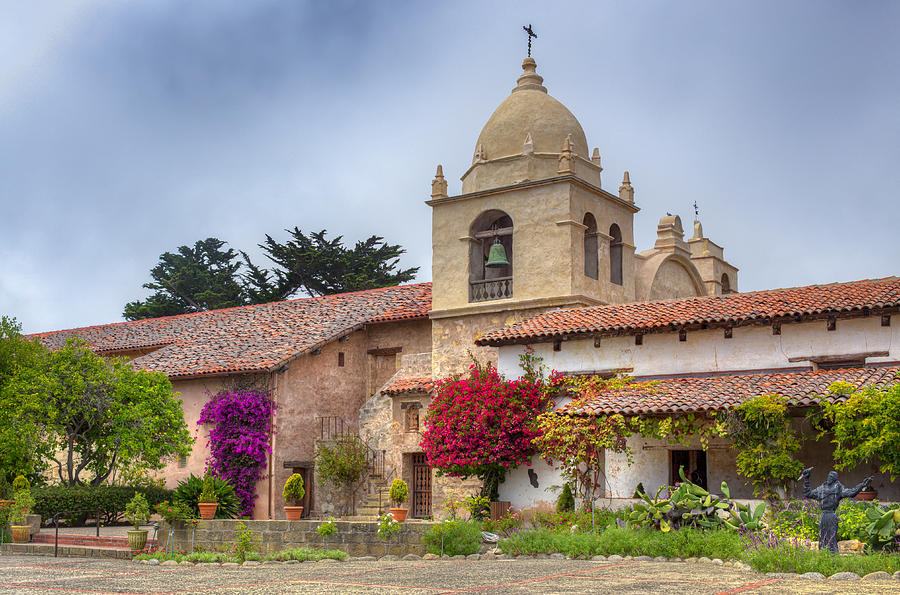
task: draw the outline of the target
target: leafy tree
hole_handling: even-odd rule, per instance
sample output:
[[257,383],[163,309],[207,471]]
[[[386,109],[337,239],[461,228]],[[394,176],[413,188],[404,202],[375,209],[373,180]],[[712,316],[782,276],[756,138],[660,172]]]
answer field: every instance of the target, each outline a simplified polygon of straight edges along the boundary
[[180,246],[175,253],[166,252],[160,255],[159,262],[151,271],[152,282],[142,285],[156,292],[145,300],[126,303],[123,315],[128,321],[244,305],[246,301],[239,273],[241,266],[237,253],[232,249],[222,250],[226,242],[215,238],[208,238],[195,242],[194,247]]
[[32,366],[45,349],[38,342],[28,340],[21,335],[21,327],[14,318],[3,316],[0,320],[0,483],[8,483],[19,474],[23,474],[35,481],[41,471],[46,468],[44,457],[47,453],[40,440],[39,431],[34,419],[27,412],[13,395],[8,393],[8,387],[19,371]]
[[[5,388],[0,403],[0,411],[17,410],[37,426],[39,439],[45,452],[58,453],[53,455],[60,481],[69,486],[85,484],[99,485],[106,480],[120,461],[152,469],[160,469],[168,457],[188,454],[192,440],[185,424],[180,400],[173,394],[171,384],[164,373],[137,370],[122,359],[105,359],[91,352],[83,341],[71,339],[58,351],[43,350],[32,365],[20,368]],[[84,471],[90,474],[89,481],[82,477]]]
[[343,494],[348,497],[350,511],[355,511],[355,497],[358,485],[365,477],[368,467],[368,447],[359,437],[351,434],[345,434],[338,437],[333,443],[321,442],[317,445],[315,457],[315,467],[320,483],[329,483],[334,487],[340,489]]
[[398,245],[387,244],[382,237],[373,235],[364,241],[357,242],[352,249],[343,245],[341,236],[331,239],[326,239],[327,231],[313,232],[307,236],[298,227],[287,231],[292,237],[283,243],[277,242],[267,234],[265,243],[258,245],[277,267],[271,271],[265,271],[253,265],[244,253],[249,272],[246,277],[248,292],[255,300],[268,301],[286,299],[301,291],[311,296],[324,295],[392,286],[414,279],[419,267],[397,270],[399,256],[406,252]]
[[425,429],[421,443],[430,466],[436,468],[439,474],[463,477],[476,476],[483,481],[482,494],[495,502],[498,498],[498,487],[508,469],[529,462],[535,451],[532,442],[540,433],[536,422],[538,415],[549,406],[551,388],[545,383],[541,372],[531,365],[536,358],[526,355],[522,362],[526,372],[521,379],[510,381],[504,380],[492,365],[482,366],[476,362],[471,366],[468,378],[448,378],[438,384],[425,421]]
[[879,460],[881,472],[890,474],[892,482],[900,475],[900,383],[885,387],[870,387],[859,390],[847,383],[833,383],[828,391],[833,394],[850,395],[846,400],[823,404],[824,422],[831,425],[820,436],[830,430],[833,436],[832,442],[836,445],[834,455],[836,468],[841,469],[852,467],[860,463]]

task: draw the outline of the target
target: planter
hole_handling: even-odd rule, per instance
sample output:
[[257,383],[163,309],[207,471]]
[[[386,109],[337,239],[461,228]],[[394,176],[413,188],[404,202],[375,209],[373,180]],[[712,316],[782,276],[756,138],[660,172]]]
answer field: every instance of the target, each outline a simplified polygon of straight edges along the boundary
[[303,510],[303,506],[285,506],[285,512],[287,521],[295,521],[300,520]]
[[146,544],[148,532],[147,530],[128,530],[127,534],[129,545],[132,551],[139,551],[143,549]]
[[408,513],[408,509],[404,508],[390,508],[389,510],[394,520],[398,522],[404,522],[406,518]]
[[877,491],[873,490],[869,490],[867,491],[861,491],[856,495],[856,499],[862,501],[871,501],[877,499]]
[[31,525],[12,525],[11,528],[13,540],[17,543],[22,543],[30,541]]
[[198,506],[202,520],[214,520],[216,511],[218,505],[217,502],[209,503],[204,503],[198,503]]

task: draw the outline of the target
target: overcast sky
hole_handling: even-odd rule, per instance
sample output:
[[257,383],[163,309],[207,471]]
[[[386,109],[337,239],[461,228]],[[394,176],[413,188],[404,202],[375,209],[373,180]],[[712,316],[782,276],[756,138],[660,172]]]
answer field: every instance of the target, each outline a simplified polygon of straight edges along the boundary
[[149,2],[0,0],[0,314],[15,316],[28,333],[119,321],[124,303],[148,295],[141,287],[161,253],[212,235],[253,254],[267,232],[284,240],[283,228],[326,229],[354,241],[376,233],[408,249],[403,266],[421,266],[419,280],[430,280],[430,183],[437,162],[443,164],[452,195],[459,192],[480,128],[515,84],[526,49],[521,25],[531,23],[538,34],[533,53],[550,93],[575,113],[604,160],[604,186],[615,193],[623,170],[630,170],[639,208],[635,223],[638,250],[652,246],[657,219],[670,210],[690,225],[693,200],[698,201],[706,235],[726,248],[726,258],[740,268],[739,288],[749,290],[886,276],[898,273],[900,200],[900,1],[612,2],[402,2],[159,0]]

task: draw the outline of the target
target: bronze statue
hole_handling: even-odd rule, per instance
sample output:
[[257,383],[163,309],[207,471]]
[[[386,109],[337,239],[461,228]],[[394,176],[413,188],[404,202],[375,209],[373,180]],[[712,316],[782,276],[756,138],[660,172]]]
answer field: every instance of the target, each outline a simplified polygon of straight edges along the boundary
[[853,488],[845,488],[838,480],[837,471],[830,471],[826,482],[814,489],[810,489],[810,474],[813,468],[807,468],[801,474],[799,479],[803,479],[803,493],[804,497],[820,501],[821,513],[819,523],[819,550],[827,549],[837,553],[837,535],[839,519],[836,511],[842,499],[855,497],[862,489],[870,485],[873,479],[871,476]]

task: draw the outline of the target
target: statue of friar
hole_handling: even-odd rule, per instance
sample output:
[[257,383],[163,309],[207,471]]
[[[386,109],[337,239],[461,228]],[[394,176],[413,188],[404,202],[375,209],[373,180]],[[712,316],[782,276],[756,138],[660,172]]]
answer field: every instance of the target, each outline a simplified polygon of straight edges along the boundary
[[810,474],[813,468],[807,468],[802,472],[800,477],[803,481],[803,493],[805,497],[820,501],[821,513],[819,523],[819,550],[827,549],[837,553],[837,535],[839,519],[836,511],[842,499],[855,497],[861,490],[870,485],[873,479],[871,476],[853,488],[845,488],[838,480],[837,471],[831,471],[824,483],[814,489],[810,489]]

